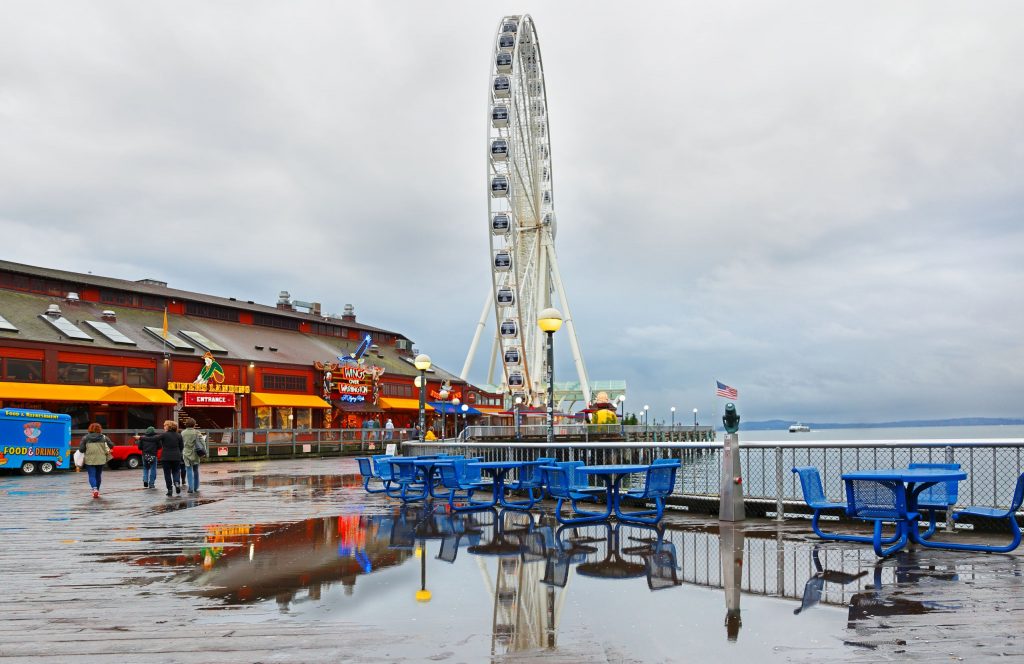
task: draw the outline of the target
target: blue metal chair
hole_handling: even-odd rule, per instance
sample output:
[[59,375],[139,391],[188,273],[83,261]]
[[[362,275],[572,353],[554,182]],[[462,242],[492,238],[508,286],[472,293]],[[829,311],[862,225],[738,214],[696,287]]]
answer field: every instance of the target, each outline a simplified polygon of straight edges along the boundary
[[[504,505],[514,505],[529,508],[544,497],[545,481],[543,471],[540,470],[540,465],[523,465],[517,472],[518,476],[515,482],[505,484],[505,487],[514,491],[525,490],[529,493],[527,500],[519,501],[505,501]],[[542,465],[555,463],[555,459],[551,457],[540,457],[536,460]],[[539,494],[534,498],[534,490]]]
[[[452,509],[458,512],[480,509],[490,507],[490,503],[474,502],[471,497],[475,491],[490,488],[492,484],[482,481],[480,468],[471,466],[465,459],[457,459],[448,464],[438,465],[441,478],[441,486],[448,491],[448,502]],[[457,506],[455,502],[456,498],[464,499],[468,505]],[[456,496],[460,492],[465,494],[462,496]]]
[[[916,528],[916,524],[907,525],[920,518],[920,514],[907,509],[906,488],[902,481],[845,479],[848,502],[847,513],[852,517],[873,522],[874,526],[871,541],[877,556],[886,557],[902,548],[909,540],[911,527]],[[896,533],[895,538],[883,540],[882,535],[883,523],[895,523]],[[883,544],[895,542],[892,546],[884,549]]]
[[[948,548],[960,550],[993,552],[998,553],[1004,553],[1012,551],[1018,547],[1022,539],[1022,533],[1016,518],[1016,514],[1024,501],[1024,472],[1018,478],[1014,494],[1008,510],[982,506],[969,506],[953,514],[953,519],[958,520],[964,516],[976,517],[1001,520],[1005,519],[1011,530],[1012,536],[1011,542],[1004,546],[979,545],[950,543],[941,543],[942,548]],[[921,542],[924,546],[928,546],[928,542]]]
[[[622,520],[652,525],[657,524],[663,516],[665,498],[674,491],[676,474],[679,468],[679,461],[671,460],[675,463],[656,463],[647,470],[644,488],[640,490],[621,492],[614,508],[617,517]],[[640,499],[645,501],[654,500],[656,509],[625,513],[621,512],[621,502],[622,498]]]
[[[919,536],[923,538],[929,537],[936,531],[936,514],[937,510],[948,511],[957,502],[959,481],[940,482],[924,490],[918,495],[916,507],[920,510],[928,509],[930,521],[928,530]],[[958,470],[962,467],[956,463],[910,463],[908,468],[912,469],[919,468],[931,468],[953,470]]]
[[[563,462],[553,465],[540,467],[544,474],[548,494],[557,500],[555,512],[556,519],[562,524],[578,524],[605,520],[610,517],[613,506],[609,500],[604,512],[590,512],[580,509],[577,504],[579,500],[593,500],[595,496],[594,492],[580,490],[577,478],[573,477],[575,470],[583,462]],[[570,501],[573,512],[580,516],[574,517],[562,517],[561,508],[566,500]],[[599,490],[604,493],[604,488]]]
[[[796,473],[800,480],[805,503],[814,510],[811,523],[813,532],[822,539],[838,541],[846,541],[862,543],[872,543],[872,537],[834,533],[827,533],[821,530],[819,524],[820,515],[823,510],[847,510],[847,504],[832,502],[825,497],[818,469],[812,466],[792,467],[792,472]],[[883,543],[890,543],[898,540],[898,535],[884,539]]]
[[[392,486],[388,491],[388,496],[400,498],[404,502],[417,502],[425,499],[429,488],[428,484],[424,481],[422,471],[413,464],[414,458],[404,458],[395,457],[388,459],[383,459],[382,464],[390,464],[393,474],[391,482]],[[393,489],[395,484],[399,485],[399,489]]]
[[[387,492],[392,478],[390,464],[382,464],[378,466],[376,458],[362,457],[357,457],[357,461],[360,473],[364,480],[363,485],[365,490],[369,493],[382,493]],[[371,480],[377,480],[381,482],[383,486],[379,489],[372,489],[368,486]]]

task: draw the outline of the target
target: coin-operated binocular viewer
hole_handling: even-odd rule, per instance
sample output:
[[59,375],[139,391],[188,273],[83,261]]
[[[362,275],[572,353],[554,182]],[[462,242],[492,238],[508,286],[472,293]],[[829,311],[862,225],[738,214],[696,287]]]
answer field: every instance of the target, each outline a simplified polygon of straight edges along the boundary
[[740,418],[733,403],[727,403],[723,420],[725,431],[722,467],[722,475],[720,491],[720,521],[740,521],[745,520],[745,513],[743,491],[743,480],[739,452],[738,431]]

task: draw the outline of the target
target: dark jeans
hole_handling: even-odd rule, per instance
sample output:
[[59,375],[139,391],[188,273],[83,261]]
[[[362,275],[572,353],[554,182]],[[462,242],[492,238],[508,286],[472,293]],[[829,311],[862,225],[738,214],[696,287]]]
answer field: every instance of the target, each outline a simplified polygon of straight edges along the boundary
[[90,487],[96,490],[99,490],[102,478],[103,465],[86,465]]
[[181,461],[169,461],[165,460],[162,462],[163,468],[163,473],[168,493],[170,492],[174,486],[180,486],[181,466]]

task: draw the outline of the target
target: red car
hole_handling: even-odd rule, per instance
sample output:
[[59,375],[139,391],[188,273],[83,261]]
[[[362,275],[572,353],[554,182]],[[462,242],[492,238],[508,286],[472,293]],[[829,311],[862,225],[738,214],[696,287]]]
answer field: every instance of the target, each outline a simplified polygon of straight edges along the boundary
[[[116,445],[112,446],[111,450],[113,458],[107,463],[110,468],[116,468],[125,467],[131,469],[137,469],[141,467],[142,463],[142,450],[134,443],[132,444]],[[158,451],[158,460],[160,457],[160,451]]]

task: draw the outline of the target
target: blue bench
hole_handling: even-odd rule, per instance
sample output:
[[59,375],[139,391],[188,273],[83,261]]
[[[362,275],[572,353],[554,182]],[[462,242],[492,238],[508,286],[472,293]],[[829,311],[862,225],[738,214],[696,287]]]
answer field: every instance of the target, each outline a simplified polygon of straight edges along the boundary
[[[825,496],[818,468],[812,466],[792,467],[792,472],[797,474],[800,481],[805,503],[814,510],[811,522],[813,532],[821,538],[826,540],[856,542],[861,543],[873,543],[873,537],[835,533],[829,533],[822,531],[819,525],[819,520],[823,510],[833,510],[846,512],[848,504],[829,501]],[[882,539],[885,544],[895,542],[899,538],[898,534],[890,538]]]
[[[945,512],[950,510],[956,503],[958,499],[959,480],[938,483],[925,489],[918,495],[916,505],[919,510],[928,510],[930,522],[928,530],[919,536],[923,538],[929,537],[936,531],[936,512],[940,510]],[[958,470],[961,468],[960,464],[954,463],[910,463],[908,468],[912,469],[921,468],[932,468]]]
[[1000,546],[920,541],[922,545],[959,550],[978,551],[998,553],[1004,553],[1012,551],[1020,545],[1022,538],[1021,530],[1016,518],[1016,513],[1024,501],[1024,472],[1018,478],[1010,506],[1007,510],[983,506],[969,506],[952,514],[953,520],[958,520],[965,516],[987,519],[1005,520],[1011,531],[1012,537],[1010,544]]
[[[357,457],[357,461],[360,473],[364,480],[363,487],[369,493],[380,493],[387,492],[392,478],[391,469],[389,464],[378,463],[387,458],[392,458],[388,455],[376,455],[373,457]],[[371,480],[381,481],[383,487],[378,489],[371,489],[369,485]]]
[[628,491],[620,494],[620,498],[629,498],[655,502],[655,509],[623,513],[619,504],[615,504],[615,511],[617,516],[622,519],[649,525],[657,524],[663,516],[665,498],[674,491],[676,474],[680,466],[679,460],[671,459],[661,459],[654,462],[646,474],[644,487],[639,490]]
[[[450,463],[439,465],[438,469],[440,473],[440,486],[448,490],[448,501],[451,508],[457,512],[467,511],[491,507],[490,503],[476,502],[472,500],[472,496],[475,491],[491,488],[491,483],[483,482],[480,467],[470,466],[470,462],[464,459],[456,459]],[[457,506],[454,501],[458,498],[465,500],[467,505]],[[457,496],[458,492],[465,495]]]
[[[584,500],[596,500],[596,493],[605,493],[605,489],[587,486],[580,482],[576,469],[584,464],[580,462],[562,462],[547,466],[540,466],[549,495],[556,500],[555,516],[560,524],[579,524],[604,520],[610,517],[613,506],[609,500],[605,512],[589,512],[578,507],[578,502]],[[566,500],[570,501],[573,512],[579,516],[573,517],[562,517],[561,510],[563,505]]]

